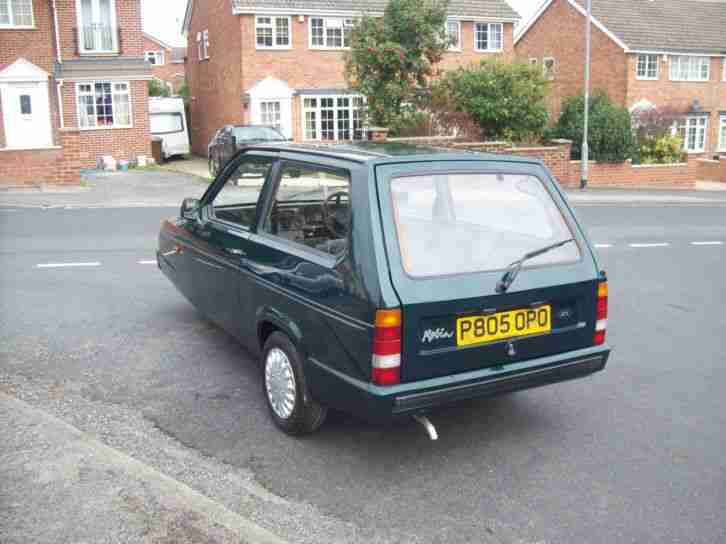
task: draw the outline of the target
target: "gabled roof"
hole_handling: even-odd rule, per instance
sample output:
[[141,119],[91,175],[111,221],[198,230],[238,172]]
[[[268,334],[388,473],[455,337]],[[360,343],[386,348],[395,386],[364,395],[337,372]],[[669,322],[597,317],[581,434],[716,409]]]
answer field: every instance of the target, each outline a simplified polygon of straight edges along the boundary
[[170,45],[156,37],[146,32],[142,32],[143,36],[148,39],[156,43],[165,49],[173,49],[173,46]]
[[[233,14],[254,13],[282,13],[290,15],[309,14],[354,14],[367,13],[373,15],[381,15],[384,11],[388,0],[232,0]],[[450,0],[449,12],[451,16],[481,20],[493,20],[507,22],[517,22],[520,18],[517,12],[510,7],[506,0]],[[194,8],[194,0],[188,0],[183,25],[183,32],[187,33]]]
[[[681,53],[726,54],[726,3],[718,1],[688,0],[592,0],[593,23],[607,34],[626,51],[644,51]],[[553,0],[546,0],[534,16],[516,35],[515,44],[526,34],[529,29],[549,7]],[[567,0],[581,14],[586,15],[586,0]]]

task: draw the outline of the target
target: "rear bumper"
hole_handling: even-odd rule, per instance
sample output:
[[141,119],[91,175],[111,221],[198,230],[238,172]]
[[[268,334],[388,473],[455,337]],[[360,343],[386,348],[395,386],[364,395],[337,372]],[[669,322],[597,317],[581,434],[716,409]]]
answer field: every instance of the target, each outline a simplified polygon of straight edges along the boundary
[[383,421],[421,413],[433,408],[475,398],[483,398],[584,377],[604,369],[610,353],[610,348],[599,346],[558,355],[450,376],[386,387],[381,387],[349,378],[314,361],[309,361],[309,367],[306,371],[310,376],[309,384],[314,388],[313,394],[320,400],[369,420]]

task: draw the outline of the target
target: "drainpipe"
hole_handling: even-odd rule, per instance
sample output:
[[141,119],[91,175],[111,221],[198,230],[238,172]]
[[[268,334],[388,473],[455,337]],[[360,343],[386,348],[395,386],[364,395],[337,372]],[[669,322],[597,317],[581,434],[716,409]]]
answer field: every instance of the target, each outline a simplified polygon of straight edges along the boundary
[[[52,0],[53,18],[54,22],[55,40],[56,56],[59,64],[63,63],[61,51],[59,30],[58,15],[56,0]],[[61,129],[65,128],[64,123],[64,115],[62,97],[62,90],[63,81],[59,79],[56,83],[56,88],[58,104],[60,125]]]

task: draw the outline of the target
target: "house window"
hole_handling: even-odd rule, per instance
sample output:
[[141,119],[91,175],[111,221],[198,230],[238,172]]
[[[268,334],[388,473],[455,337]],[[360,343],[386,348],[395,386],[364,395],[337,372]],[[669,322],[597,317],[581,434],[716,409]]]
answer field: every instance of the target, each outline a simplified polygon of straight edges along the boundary
[[34,27],[34,22],[32,0],[0,0],[0,27]]
[[503,25],[500,23],[475,23],[475,50],[480,52],[485,51],[501,51],[503,47]]
[[642,54],[637,56],[636,73],[637,79],[648,80],[658,80],[658,55],[646,54]]
[[256,44],[257,48],[270,48],[289,49],[291,46],[291,21],[290,17],[279,17],[261,16],[256,18]]
[[280,130],[282,129],[281,120],[281,105],[279,101],[271,101],[269,102],[261,102],[260,105],[261,121],[263,125],[270,126]]
[[364,104],[362,97],[353,95],[309,97],[303,99],[303,133],[306,140],[338,141],[345,140],[363,140],[366,136],[361,110]]
[[449,49],[457,51],[461,50],[461,25],[459,21],[449,20],[447,23],[447,35],[449,42]]
[[151,65],[161,66],[165,64],[165,56],[164,51],[146,51],[145,54],[146,59]]
[[129,83],[125,82],[94,82],[77,84],[77,94],[78,102],[79,122],[81,129],[131,127],[131,117]]
[[78,35],[81,53],[108,53],[117,51],[118,38],[117,34],[115,0],[76,0],[77,4],[79,28]]
[[670,79],[674,81],[708,81],[710,78],[710,57],[688,56],[670,56]]
[[197,43],[198,61],[209,60],[209,34],[208,30],[206,30],[197,33]]
[[719,137],[720,142],[719,146],[720,150],[726,152],[726,115],[722,115],[720,118]]
[[676,122],[673,132],[679,135],[684,140],[684,150],[690,153],[696,153],[705,151],[706,135],[708,120],[706,116],[693,116],[680,119]]
[[554,58],[550,57],[544,57],[542,63],[543,75],[545,79],[550,81],[555,79],[556,69],[556,62]]
[[337,49],[350,48],[350,38],[354,23],[353,19],[310,17],[310,48]]

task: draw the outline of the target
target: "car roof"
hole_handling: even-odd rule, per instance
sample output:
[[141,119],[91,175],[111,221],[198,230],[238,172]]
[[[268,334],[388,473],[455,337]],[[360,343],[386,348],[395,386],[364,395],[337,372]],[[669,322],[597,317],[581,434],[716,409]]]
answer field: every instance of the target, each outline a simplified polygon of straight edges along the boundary
[[283,144],[269,143],[257,144],[246,149],[248,151],[256,149],[268,151],[275,151],[326,157],[362,163],[384,164],[389,163],[438,161],[475,160],[542,164],[540,160],[499,154],[484,153],[461,150],[462,151],[396,142],[377,142],[367,141],[344,144],[313,144],[287,143]]

